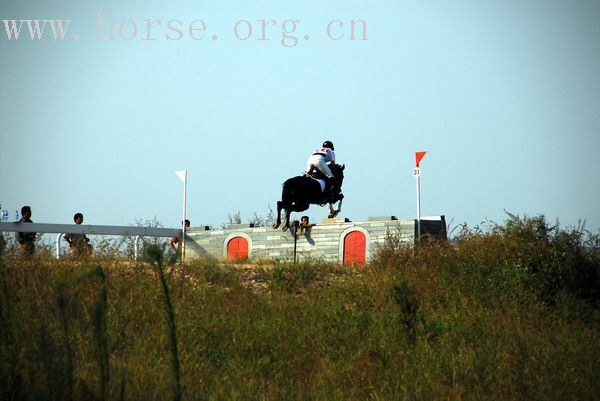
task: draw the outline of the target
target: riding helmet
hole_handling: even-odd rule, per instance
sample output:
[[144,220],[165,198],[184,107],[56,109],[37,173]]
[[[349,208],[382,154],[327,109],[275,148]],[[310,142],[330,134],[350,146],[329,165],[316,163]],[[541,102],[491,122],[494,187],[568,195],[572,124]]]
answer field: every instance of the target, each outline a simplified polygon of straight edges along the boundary
[[328,148],[332,150],[335,150],[334,147],[333,143],[330,141],[325,141],[322,146],[324,148]]

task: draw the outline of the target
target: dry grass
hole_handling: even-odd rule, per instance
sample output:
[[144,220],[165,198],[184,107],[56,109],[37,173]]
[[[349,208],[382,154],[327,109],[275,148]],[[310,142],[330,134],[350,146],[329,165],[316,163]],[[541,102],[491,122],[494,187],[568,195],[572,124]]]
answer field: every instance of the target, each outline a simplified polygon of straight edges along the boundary
[[[598,365],[600,358],[600,315],[595,292],[576,279],[585,276],[588,286],[597,286],[598,257],[557,242],[561,236],[532,239],[526,227],[515,233],[508,225],[488,233],[466,233],[459,238],[457,248],[435,242],[414,250],[394,246],[393,238],[365,268],[347,268],[313,261],[299,264],[263,263],[247,266],[200,261],[164,269],[174,315],[183,400],[570,400],[595,399],[600,392]],[[175,398],[175,387],[164,300],[156,270],[146,263],[132,264],[106,260],[73,261],[45,259],[21,260],[5,256],[0,271],[1,333],[1,398],[9,400],[162,400]],[[108,374],[102,372],[103,352],[108,357]],[[106,290],[106,306],[102,309],[103,282]],[[103,351],[101,334],[104,330],[107,348]]]

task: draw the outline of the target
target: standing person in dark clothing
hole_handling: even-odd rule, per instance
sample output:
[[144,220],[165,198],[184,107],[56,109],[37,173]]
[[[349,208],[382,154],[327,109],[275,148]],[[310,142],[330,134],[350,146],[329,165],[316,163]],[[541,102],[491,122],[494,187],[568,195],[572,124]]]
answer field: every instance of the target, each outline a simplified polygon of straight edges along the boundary
[[[91,256],[92,252],[92,247],[89,243],[89,238],[84,234],[66,234],[64,238],[69,244],[72,257],[84,257]],[[84,219],[83,214],[78,212],[74,216],[74,220],[75,224],[80,225]]]
[[[36,233],[30,232],[17,232],[17,241],[19,244],[22,255],[33,255],[35,251],[35,245]],[[30,206],[23,206],[21,210],[21,219],[17,222],[22,223],[34,223],[31,219],[32,212]]]

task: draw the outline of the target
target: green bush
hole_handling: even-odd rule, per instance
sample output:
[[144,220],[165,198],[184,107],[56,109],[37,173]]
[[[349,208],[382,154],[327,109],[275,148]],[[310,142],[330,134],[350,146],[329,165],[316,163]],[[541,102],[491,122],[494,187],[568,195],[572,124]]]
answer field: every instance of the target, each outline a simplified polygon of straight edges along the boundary
[[566,291],[576,297],[586,300],[596,307],[600,307],[600,259],[598,253],[585,248],[586,242],[584,227],[573,228],[562,230],[558,224],[550,225],[543,216],[521,218],[510,214],[506,224],[498,229],[503,238],[506,248],[507,260],[514,266],[524,270],[527,274],[526,278],[530,287],[538,291],[542,298],[549,302],[554,302],[558,294]]

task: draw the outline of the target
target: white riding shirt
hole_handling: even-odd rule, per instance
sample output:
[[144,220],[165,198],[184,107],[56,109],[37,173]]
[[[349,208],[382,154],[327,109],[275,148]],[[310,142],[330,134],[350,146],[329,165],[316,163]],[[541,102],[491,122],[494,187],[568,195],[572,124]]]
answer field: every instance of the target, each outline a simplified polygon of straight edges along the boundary
[[318,148],[308,159],[306,173],[310,172],[314,168],[316,168],[324,174],[327,178],[331,179],[333,178],[333,174],[331,170],[327,164],[327,162],[331,162],[335,163],[335,155],[334,151],[328,148]]

